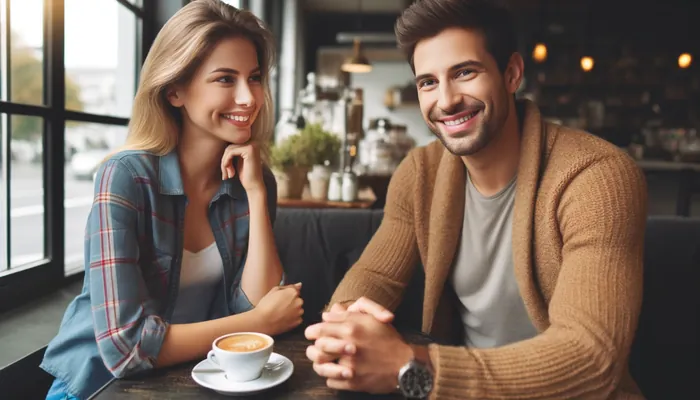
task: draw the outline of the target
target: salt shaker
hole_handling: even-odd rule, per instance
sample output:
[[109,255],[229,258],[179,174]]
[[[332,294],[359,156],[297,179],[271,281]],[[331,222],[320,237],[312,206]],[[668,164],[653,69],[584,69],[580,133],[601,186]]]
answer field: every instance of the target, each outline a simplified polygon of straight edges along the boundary
[[357,177],[354,173],[350,171],[346,171],[343,175],[342,184],[342,200],[346,202],[352,202],[357,200],[358,192],[358,186]]
[[328,191],[328,195],[327,197],[329,201],[339,201],[343,198],[342,194],[343,178],[339,172],[333,172],[330,176]]

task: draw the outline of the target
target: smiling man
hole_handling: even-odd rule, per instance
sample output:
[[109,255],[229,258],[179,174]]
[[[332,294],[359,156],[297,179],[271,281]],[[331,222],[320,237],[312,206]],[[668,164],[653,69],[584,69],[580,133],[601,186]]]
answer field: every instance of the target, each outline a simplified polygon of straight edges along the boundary
[[[439,141],[410,152],[392,177],[383,222],[357,263],[350,269],[332,297],[330,311],[323,314],[323,322],[306,328],[307,338],[315,342],[306,351],[316,370],[332,388],[379,393],[399,391],[409,398],[490,399],[494,398],[563,399],[638,399],[642,397],[626,366],[641,307],[643,240],[646,217],[646,184],[634,162],[615,146],[588,133],[547,123],[533,102],[516,100],[514,95],[523,78],[524,64],[516,49],[516,37],[510,14],[490,1],[464,0],[421,0],[406,9],[396,23],[397,38],[415,74],[422,116]],[[419,260],[426,270],[422,329],[439,339],[440,344],[413,346],[405,343],[390,323],[404,291]]]

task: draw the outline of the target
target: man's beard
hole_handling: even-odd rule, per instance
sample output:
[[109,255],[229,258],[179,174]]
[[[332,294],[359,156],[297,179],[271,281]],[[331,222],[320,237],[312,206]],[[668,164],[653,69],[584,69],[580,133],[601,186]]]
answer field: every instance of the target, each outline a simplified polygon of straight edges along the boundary
[[[458,137],[450,137],[440,131],[439,123],[436,119],[432,119],[428,126],[431,131],[441,142],[446,149],[451,153],[457,156],[469,156],[475,154],[484,148],[490,141],[492,135],[485,121],[479,121],[478,125],[473,127],[468,131],[460,132],[454,135]],[[483,117],[483,108],[481,114],[476,117]]]

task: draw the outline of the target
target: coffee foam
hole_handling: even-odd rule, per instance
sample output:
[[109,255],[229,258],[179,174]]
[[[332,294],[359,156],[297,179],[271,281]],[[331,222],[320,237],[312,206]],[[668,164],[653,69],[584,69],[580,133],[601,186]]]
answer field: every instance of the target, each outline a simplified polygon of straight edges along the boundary
[[218,347],[224,350],[236,352],[246,352],[255,351],[266,347],[268,343],[266,339],[255,335],[248,334],[246,335],[239,335],[227,337],[221,340],[217,344]]

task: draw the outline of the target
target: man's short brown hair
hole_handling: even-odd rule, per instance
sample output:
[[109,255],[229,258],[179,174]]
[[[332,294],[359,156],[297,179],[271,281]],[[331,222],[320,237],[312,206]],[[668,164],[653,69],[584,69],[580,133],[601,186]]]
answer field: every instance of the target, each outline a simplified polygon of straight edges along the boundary
[[447,28],[461,28],[479,31],[484,37],[486,49],[494,58],[500,70],[504,71],[512,54],[517,52],[517,41],[513,19],[510,11],[496,0],[418,0],[402,12],[395,25],[395,32],[399,47],[405,54],[409,63],[414,70],[413,54],[417,43],[422,40],[435,36]]

